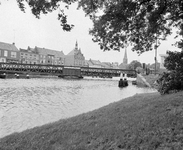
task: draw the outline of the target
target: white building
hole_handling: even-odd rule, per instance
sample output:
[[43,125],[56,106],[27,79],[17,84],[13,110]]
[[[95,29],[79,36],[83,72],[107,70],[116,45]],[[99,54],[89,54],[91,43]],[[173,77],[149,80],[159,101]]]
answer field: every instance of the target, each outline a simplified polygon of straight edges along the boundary
[[160,64],[160,69],[165,69],[164,64],[165,58],[169,55],[167,54],[160,54],[160,59],[161,57]]

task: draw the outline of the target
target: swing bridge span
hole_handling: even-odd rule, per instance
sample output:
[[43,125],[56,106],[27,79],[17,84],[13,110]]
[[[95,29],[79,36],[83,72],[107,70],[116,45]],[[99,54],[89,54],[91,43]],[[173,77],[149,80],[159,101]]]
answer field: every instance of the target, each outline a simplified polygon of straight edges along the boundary
[[82,76],[86,76],[101,77],[117,77],[121,75],[119,74],[126,74],[129,76],[136,76],[136,72],[135,70],[123,69],[105,68],[84,67],[73,66],[55,65],[37,64],[29,64],[11,63],[4,63],[0,62],[0,73],[13,74],[17,73],[18,74],[30,74],[35,75],[33,74],[42,75],[47,75],[58,76],[63,75],[63,71],[65,67],[75,68],[79,69]]

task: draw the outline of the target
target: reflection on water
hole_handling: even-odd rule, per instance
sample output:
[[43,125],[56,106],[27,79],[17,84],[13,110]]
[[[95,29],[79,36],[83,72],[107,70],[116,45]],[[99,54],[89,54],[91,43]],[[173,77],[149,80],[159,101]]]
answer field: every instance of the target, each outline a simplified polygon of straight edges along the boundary
[[153,92],[153,89],[143,88],[138,88],[130,84],[127,88],[118,88],[118,81],[102,80],[68,80],[60,79],[54,78],[56,79],[28,79],[30,80],[22,79],[16,79],[0,80],[0,138],[11,133],[20,131],[37,126],[45,124],[51,122],[56,121],[60,119],[70,117],[76,115],[99,108],[110,103],[133,95],[137,93],[144,93]]

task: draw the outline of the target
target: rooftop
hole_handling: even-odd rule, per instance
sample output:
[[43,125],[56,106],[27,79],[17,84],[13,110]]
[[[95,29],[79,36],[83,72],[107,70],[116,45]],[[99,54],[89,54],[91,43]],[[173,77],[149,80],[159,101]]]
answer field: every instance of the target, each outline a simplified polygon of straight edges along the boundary
[[36,46],[35,49],[40,53],[46,55],[54,55],[58,57],[64,57],[65,56],[63,52],[64,51],[51,50],[52,49],[41,48]]
[[12,44],[1,42],[0,43],[0,49],[4,50],[15,51],[19,51],[13,42],[13,44]]

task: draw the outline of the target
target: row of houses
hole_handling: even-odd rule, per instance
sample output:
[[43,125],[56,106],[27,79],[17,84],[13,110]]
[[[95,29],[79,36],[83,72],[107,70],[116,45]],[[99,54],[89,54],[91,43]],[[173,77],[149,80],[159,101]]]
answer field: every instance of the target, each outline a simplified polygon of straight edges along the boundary
[[118,63],[102,62],[98,61],[100,60],[95,60],[89,59],[91,60],[85,60],[85,58],[83,54],[82,53],[80,48],[78,48],[78,43],[76,42],[74,49],[71,51],[66,55],[61,51],[53,50],[45,48],[42,48],[35,46],[35,48],[28,47],[27,49],[21,49],[23,48],[18,49],[15,45],[15,43],[11,44],[2,42],[0,42],[0,62],[13,63],[32,64],[38,64],[57,65],[75,66],[79,66],[81,67],[83,66],[101,68],[114,68],[118,69]]

